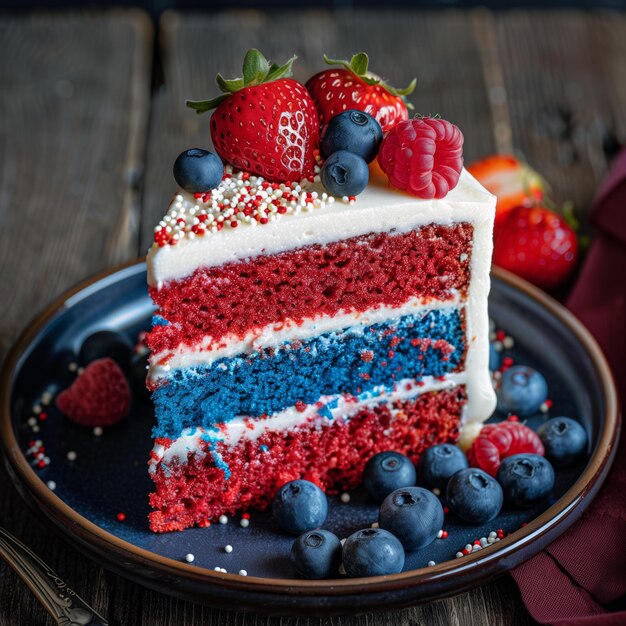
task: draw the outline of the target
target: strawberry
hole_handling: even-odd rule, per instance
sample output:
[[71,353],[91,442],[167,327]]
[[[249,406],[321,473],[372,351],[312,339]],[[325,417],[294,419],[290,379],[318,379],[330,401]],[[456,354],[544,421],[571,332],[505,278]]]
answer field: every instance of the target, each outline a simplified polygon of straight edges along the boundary
[[226,81],[219,73],[215,81],[223,94],[209,101],[187,101],[187,105],[201,114],[215,108],[210,125],[211,135],[215,149],[221,159],[238,168],[277,182],[297,182],[314,176],[315,155],[319,142],[319,128],[314,102],[303,85],[289,78],[295,56],[282,66],[272,64],[255,48],[247,52],[243,64],[243,77]]
[[61,392],[56,399],[56,405],[59,410],[74,422],[85,426],[94,427],[99,426],[103,427],[110,426],[118,422],[128,414],[130,408],[131,398],[130,387],[121,369],[111,358],[106,357],[91,362],[68,389]]
[[545,450],[540,438],[532,429],[516,421],[509,420],[495,424],[488,424],[484,426],[468,451],[467,456],[469,462],[472,467],[478,467],[493,476],[496,475],[503,459],[517,454],[528,453],[544,456]]
[[331,69],[320,72],[307,81],[306,86],[315,102],[319,116],[320,126],[324,126],[335,116],[348,109],[356,109],[368,113],[378,121],[384,133],[388,132],[397,122],[408,119],[407,105],[402,98],[412,93],[416,85],[416,78],[404,89],[396,89],[383,82],[380,77],[368,71],[369,58],[366,53],[360,53],[353,56],[351,61],[333,60],[324,55],[324,61],[330,65],[342,65],[344,69]]
[[578,257],[578,243],[576,234],[562,216],[542,206],[530,207],[520,206],[511,210],[495,229],[493,263],[522,277],[543,289],[553,289],[562,283],[570,276],[576,265]]
[[502,154],[496,154],[475,162],[468,166],[468,171],[489,191],[497,196],[496,223],[500,222],[506,215],[510,211],[518,205],[531,206],[542,200],[547,185],[542,177],[527,164],[513,156]]

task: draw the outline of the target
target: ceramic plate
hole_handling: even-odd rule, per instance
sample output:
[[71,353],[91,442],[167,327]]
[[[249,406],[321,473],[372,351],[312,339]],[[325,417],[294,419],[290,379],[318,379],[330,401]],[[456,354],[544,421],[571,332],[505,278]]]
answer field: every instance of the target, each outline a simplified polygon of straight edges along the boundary
[[[534,366],[547,376],[553,408],[550,415],[567,415],[582,421],[590,437],[589,458],[578,466],[558,471],[556,485],[548,502],[526,511],[504,509],[497,519],[482,527],[470,527],[449,514],[444,525],[449,535],[421,550],[408,553],[404,573],[385,577],[308,581],[299,579],[288,558],[292,538],[280,532],[267,513],[252,513],[248,528],[241,527],[239,517],[207,528],[157,535],[147,528],[147,495],[151,488],[146,465],[151,446],[150,431],[153,419],[149,403],[136,400],[131,417],[99,437],[60,416],[53,405],[41,405],[42,398],[68,386],[75,375],[69,370],[83,339],[97,329],[117,329],[134,339],[149,326],[152,308],[146,289],[145,263],[139,262],[95,278],[66,293],[30,324],[7,357],[2,377],[0,425],[8,468],[22,494],[70,539],[103,565],[140,583],[162,592],[206,603],[279,612],[338,612],[407,605],[461,592],[505,572],[542,549],[579,517],[604,479],[613,456],[619,417],[616,396],[608,366],[593,339],[569,313],[541,292],[509,274],[494,270],[489,312],[499,327],[515,338],[515,346],[507,353],[517,362]],[[355,491],[348,504],[333,498],[326,527],[343,537],[376,521],[377,509],[361,491]],[[455,556],[466,544],[501,529],[506,537],[494,545],[461,558]],[[40,469],[28,450],[32,441],[41,440],[50,463]],[[529,421],[536,426],[547,417],[539,414]],[[190,552],[195,558],[191,565],[183,558]],[[40,404],[45,420],[35,412]],[[226,544],[234,548],[229,554],[224,551]],[[218,567],[228,570],[226,574],[213,570]]]

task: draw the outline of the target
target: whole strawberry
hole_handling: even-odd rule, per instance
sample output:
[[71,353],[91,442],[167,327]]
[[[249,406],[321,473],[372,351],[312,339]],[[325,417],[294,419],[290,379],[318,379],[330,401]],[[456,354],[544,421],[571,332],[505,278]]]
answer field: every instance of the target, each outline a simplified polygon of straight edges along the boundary
[[542,206],[533,207],[519,206],[507,213],[505,217],[498,225],[495,232],[493,262],[544,289],[553,289],[562,283],[569,277],[576,266],[578,255],[578,241],[574,231],[560,215]]
[[121,369],[111,358],[106,357],[91,362],[68,389],[61,392],[56,399],[56,406],[65,415],[73,421],[84,426],[94,427],[99,426],[104,427],[113,425],[125,417],[129,413],[131,398],[130,387]]
[[378,163],[393,186],[423,199],[442,198],[457,185],[463,165],[463,135],[455,125],[443,119],[423,117],[405,121],[398,123],[384,138],[378,154]]
[[211,137],[216,151],[222,159],[235,167],[277,182],[300,181],[314,176],[315,155],[319,142],[319,126],[314,102],[303,85],[289,78],[295,56],[282,66],[271,64],[257,49],[251,49],[246,54],[243,65],[243,77],[226,81],[219,73],[215,80],[223,94],[211,100],[198,102],[188,101],[186,105],[200,113],[215,109],[210,124]]
[[332,118],[346,110],[353,109],[364,111],[376,119],[385,133],[400,121],[408,119],[407,105],[402,98],[412,93],[416,85],[416,78],[404,89],[397,89],[383,82],[380,77],[368,71],[369,59],[367,53],[360,53],[353,56],[351,61],[333,60],[324,55],[324,61],[330,65],[342,65],[343,69],[331,69],[320,72],[307,81],[306,86],[315,102],[319,116],[320,126],[325,126]]

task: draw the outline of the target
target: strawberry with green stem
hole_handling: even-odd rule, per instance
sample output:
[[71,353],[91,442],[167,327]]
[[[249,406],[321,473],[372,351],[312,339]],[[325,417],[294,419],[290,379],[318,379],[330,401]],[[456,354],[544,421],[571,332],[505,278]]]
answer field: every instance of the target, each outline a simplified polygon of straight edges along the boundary
[[350,61],[334,60],[324,55],[324,61],[329,65],[340,65],[344,67],[325,70],[315,75],[307,81],[306,86],[315,102],[319,116],[320,126],[324,126],[335,116],[346,110],[354,109],[363,111],[374,117],[379,123],[384,133],[388,132],[396,123],[408,119],[408,106],[404,98],[413,92],[417,82],[415,78],[405,89],[397,89],[387,84],[378,76],[369,71],[369,56],[363,52],[353,56]]
[[223,93],[213,99],[204,101],[187,101],[187,105],[199,114],[215,109],[211,118],[210,129],[215,150],[222,159],[235,167],[277,182],[300,181],[314,176],[315,155],[319,142],[319,128],[315,105],[305,87],[290,77],[295,56],[281,66],[269,62],[257,49],[250,49],[244,57],[242,77],[228,80],[217,74],[216,84]]

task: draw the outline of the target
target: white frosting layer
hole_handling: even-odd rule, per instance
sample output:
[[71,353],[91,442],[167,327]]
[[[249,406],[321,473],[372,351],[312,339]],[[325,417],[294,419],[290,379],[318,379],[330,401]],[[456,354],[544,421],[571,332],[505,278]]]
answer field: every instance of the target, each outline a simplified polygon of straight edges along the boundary
[[150,356],[150,368],[148,379],[154,381],[168,376],[171,370],[209,364],[218,359],[251,354],[260,349],[280,346],[284,343],[296,340],[305,340],[325,333],[342,330],[366,327],[377,323],[396,320],[406,315],[439,308],[453,308],[460,305],[460,297],[456,294],[453,298],[446,300],[411,298],[403,305],[399,307],[382,306],[362,312],[342,313],[333,316],[321,315],[298,324],[290,320],[270,325],[248,332],[244,338],[229,336],[225,337],[216,346],[210,336],[205,336],[202,342],[192,347],[183,344],[173,351],[161,351]]
[[[187,461],[189,453],[197,454],[203,452],[202,441],[220,441],[231,447],[236,446],[243,438],[256,441],[264,432],[289,430],[312,419],[318,419],[325,423],[337,419],[348,419],[362,409],[384,403],[392,403],[398,400],[407,400],[428,392],[452,388],[467,383],[467,374],[462,373],[448,375],[444,380],[425,377],[418,386],[413,380],[401,380],[391,392],[384,387],[376,388],[355,398],[340,395],[330,396],[322,396],[319,400],[324,406],[331,405],[327,408],[333,416],[321,414],[317,405],[308,405],[302,412],[292,407],[264,419],[238,418],[230,421],[218,430],[208,432],[201,428],[187,429],[167,448],[159,443],[154,445],[149,464],[151,473],[156,471],[156,465],[160,462],[168,464],[174,460],[183,463]],[[463,415],[462,423],[466,420]]]
[[[433,223],[451,226],[463,222],[472,224],[474,229],[470,287],[466,306],[467,352],[465,365],[467,378],[466,383],[468,395],[467,422],[483,422],[493,413],[496,401],[488,369],[488,326],[487,299],[490,288],[489,274],[492,251],[492,235],[496,198],[487,192],[467,171],[463,170],[458,185],[442,200],[421,200],[389,188],[384,177],[373,169],[370,184],[353,205],[338,203],[330,204],[312,211],[284,215],[281,219],[262,226],[249,224],[238,228],[223,230],[194,239],[182,239],[176,246],[152,247],[147,258],[148,278],[151,285],[159,287],[166,281],[190,275],[197,267],[218,265],[263,254],[271,254],[315,244],[323,244],[373,232],[404,232]],[[183,205],[195,206],[195,199],[188,194],[183,194]],[[188,357],[180,355],[182,363]]]

